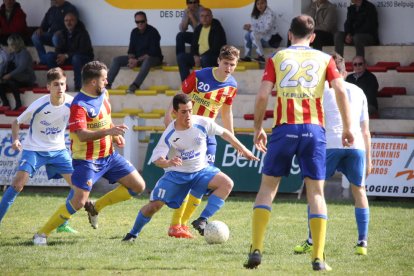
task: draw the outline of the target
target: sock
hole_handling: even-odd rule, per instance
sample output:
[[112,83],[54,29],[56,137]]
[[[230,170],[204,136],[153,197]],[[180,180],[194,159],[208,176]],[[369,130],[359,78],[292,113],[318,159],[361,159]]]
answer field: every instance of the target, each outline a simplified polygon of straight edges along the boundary
[[313,239],[313,243],[312,260],[316,259],[314,258],[319,258],[320,260],[324,260],[324,250],[326,237],[327,215],[321,214],[310,214],[310,217],[309,222],[312,235]]
[[189,194],[187,194],[187,195],[183,201],[181,205],[178,209],[174,209],[173,214],[170,225],[172,226],[175,225],[181,225],[181,222],[184,211],[186,208],[189,196]]
[[252,235],[251,254],[254,250],[258,249],[261,253],[263,253],[264,243],[264,239],[265,233],[268,223],[270,219],[271,212],[271,208],[270,206],[262,205],[258,205],[253,208],[252,228]]
[[195,197],[194,195],[190,194],[188,200],[187,205],[182,216],[181,220],[181,224],[183,225],[187,225],[188,222],[191,217],[194,213],[198,206],[200,205],[202,198]]
[[0,203],[0,223],[8,210],[14,202],[14,201],[19,194],[12,186],[9,186],[4,194]]
[[308,242],[309,244],[313,244],[312,236],[311,234],[309,222],[310,216],[309,218],[310,214],[310,207],[311,206],[307,205],[307,212],[308,222],[307,220],[308,224],[307,222],[308,228]]
[[99,213],[104,207],[120,202],[128,200],[133,196],[137,194],[122,185],[119,185],[118,187],[104,195],[95,202],[95,210]]
[[138,236],[144,226],[148,223],[149,223],[152,217],[145,217],[140,210],[139,212],[133,227],[129,233],[132,235],[137,236]]
[[61,205],[58,209],[50,218],[44,226],[40,229],[39,229],[37,233],[42,234],[46,234],[46,236],[50,235],[50,233],[60,225],[71,218],[71,214],[72,216],[76,211],[72,206],[70,202],[66,202],[65,204]]
[[355,215],[358,231],[358,240],[361,241],[367,241],[370,215],[369,208],[355,208]]
[[213,194],[211,194],[208,199],[207,204],[201,215],[199,216],[207,219],[214,215],[224,204],[224,200]]
[[[74,191],[75,190],[71,189],[67,197],[66,202],[66,203],[70,202],[74,195]],[[66,220],[66,221],[59,226],[59,227],[63,227],[69,224],[69,220]]]

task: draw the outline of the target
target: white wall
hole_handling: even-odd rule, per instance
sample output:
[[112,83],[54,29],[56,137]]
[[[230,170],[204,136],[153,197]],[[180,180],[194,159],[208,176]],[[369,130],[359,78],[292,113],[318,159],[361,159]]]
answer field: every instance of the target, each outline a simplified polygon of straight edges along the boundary
[[[138,9],[123,9],[115,7],[102,0],[71,0],[70,2],[78,7],[81,18],[85,23],[90,34],[94,45],[128,45],[130,32],[135,26],[133,15]],[[380,26],[380,39],[382,44],[414,44],[414,0],[371,0],[376,4],[379,16]],[[242,45],[243,32],[242,25],[249,22],[249,18],[254,1],[243,0],[247,5],[240,8],[226,9],[213,8],[213,15],[222,22],[226,31],[228,42],[238,46]],[[175,45],[175,38],[180,20],[180,9],[166,10],[152,9],[154,10],[144,10],[147,14],[149,23],[158,29],[162,37],[161,45]],[[284,38],[282,45],[286,45],[286,34],[292,17],[297,16],[312,0],[268,0],[268,4],[277,15],[277,23],[280,30],[279,34]],[[30,26],[38,26],[43,16],[50,4],[50,0],[18,0],[27,14],[27,21]],[[338,28],[343,30],[343,25],[346,15],[346,8],[351,0],[330,0],[338,6]],[[231,0],[221,1],[204,0],[216,4],[221,2],[223,6]],[[169,6],[172,0],[164,0]],[[133,3],[139,5],[138,0]],[[156,5],[161,5],[159,0]],[[133,0],[121,0],[128,2]]]

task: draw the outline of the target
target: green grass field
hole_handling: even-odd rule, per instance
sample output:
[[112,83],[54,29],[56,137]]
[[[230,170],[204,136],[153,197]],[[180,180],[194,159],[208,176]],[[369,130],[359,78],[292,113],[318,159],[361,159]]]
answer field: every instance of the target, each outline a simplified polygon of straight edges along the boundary
[[[311,274],[310,255],[293,255],[293,247],[306,238],[306,202],[289,199],[276,200],[273,206],[272,218],[267,231],[264,254],[260,268],[253,271],[245,270],[242,265],[246,258],[250,242],[252,197],[230,197],[223,209],[213,218],[226,222],[230,229],[231,235],[227,243],[219,245],[209,245],[197,234],[197,238],[192,240],[175,239],[167,236],[167,231],[172,211],[165,206],[144,229],[140,237],[132,244],[120,242],[122,238],[133,225],[138,209],[148,201],[148,195],[106,208],[100,213],[100,228],[95,230],[90,227],[85,211],[81,211],[73,216],[70,224],[81,233],[76,235],[70,234],[54,233],[48,238],[48,247],[36,247],[31,244],[33,234],[65,199],[65,194],[36,194],[23,192],[17,199],[0,226],[0,275],[105,275],[109,274],[134,275],[150,274],[155,275],[186,275],[198,273],[209,275],[288,275]],[[404,202],[380,201],[371,201],[371,217],[368,256],[357,256],[353,254],[357,235],[354,217],[354,209],[350,202],[329,202],[329,211],[328,233],[326,250],[328,263],[333,267],[332,275],[356,274],[365,275],[414,275],[414,200]]]

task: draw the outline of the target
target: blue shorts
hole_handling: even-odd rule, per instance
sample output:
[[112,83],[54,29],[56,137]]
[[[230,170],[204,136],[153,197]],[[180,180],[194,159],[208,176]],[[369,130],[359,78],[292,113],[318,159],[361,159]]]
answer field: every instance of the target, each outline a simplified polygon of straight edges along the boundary
[[87,160],[73,159],[73,164],[74,172],[72,175],[72,184],[79,188],[87,191],[91,191],[93,185],[102,177],[106,178],[111,184],[116,182],[123,177],[128,175],[135,170],[135,167],[127,160],[121,155],[117,152],[114,153],[106,157],[95,160]]
[[309,124],[300,124],[296,125],[290,124],[284,124],[274,128],[270,137],[268,144],[268,149],[264,159],[263,173],[270,176],[280,177],[289,175],[293,156],[296,155],[302,174],[302,178],[308,177],[313,180],[324,180],[326,169],[326,146],[325,129],[319,125]]
[[216,149],[217,147],[217,143],[215,135],[213,136],[208,136],[207,139],[207,158],[208,162],[210,165],[214,165],[215,159]]
[[28,172],[31,178],[39,168],[45,165],[47,175],[48,179],[58,179],[62,178],[61,174],[69,174],[73,173],[72,161],[68,149],[53,151],[37,151],[23,150],[21,158],[19,162],[18,171],[23,171]]
[[344,174],[347,178],[349,182],[357,186],[364,186],[365,166],[365,151],[358,149],[327,149],[326,153],[327,155],[326,175],[326,179],[328,179],[334,174],[336,170]]
[[171,171],[167,172],[159,179],[151,193],[150,197],[150,201],[163,201],[168,207],[176,209],[180,207],[184,199],[187,195],[191,188],[198,193],[204,194],[208,189],[208,185],[215,175],[219,173],[219,169],[213,166],[208,166],[202,170],[194,173],[187,173]]

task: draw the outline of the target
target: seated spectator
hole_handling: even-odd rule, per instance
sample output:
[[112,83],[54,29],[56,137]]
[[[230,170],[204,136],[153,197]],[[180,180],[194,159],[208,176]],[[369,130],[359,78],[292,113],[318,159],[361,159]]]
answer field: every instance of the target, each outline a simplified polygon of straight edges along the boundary
[[343,56],[344,47],[344,43],[348,45],[354,45],[356,49],[356,56],[364,56],[364,46],[379,45],[378,30],[378,18],[375,5],[366,0],[352,0],[352,5],[348,7],[347,16],[344,25],[344,32],[338,32],[335,37],[335,51]]
[[14,0],[3,0],[3,3],[0,8],[0,43],[3,45],[7,45],[7,40],[10,35],[14,33],[19,35],[25,39],[27,35],[28,31],[26,20],[26,14],[22,9],[19,3]]
[[185,45],[187,44],[191,45],[193,38],[193,32],[188,32],[188,27],[191,26],[193,30],[199,25],[200,19],[200,14],[203,9],[203,7],[199,4],[199,0],[187,0],[187,9],[184,10],[182,19],[179,25],[179,32],[176,37],[176,53],[177,57],[180,53],[185,53]]
[[186,53],[182,53],[177,56],[177,62],[180,73],[181,81],[184,81],[189,74],[192,67],[212,67],[217,66],[217,61],[221,47],[226,44],[226,37],[225,32],[220,22],[216,19],[214,19],[211,9],[205,8],[200,12],[200,24],[196,27],[191,47],[191,54]]
[[80,21],[75,13],[68,12],[64,18],[65,29],[58,33],[59,39],[59,43],[56,47],[54,52],[49,52],[40,60],[45,60],[48,68],[52,68],[64,65],[73,65],[75,89],[77,91],[82,87],[81,74],[83,65],[93,60],[94,56],[93,49],[88,31],[85,28],[84,24]]
[[128,55],[115,57],[112,61],[108,74],[108,83],[107,88],[110,89],[119,71],[122,66],[127,66],[131,69],[135,67],[140,66],[139,72],[132,84],[127,88],[127,93],[133,93],[138,89],[139,89],[146,77],[151,67],[157,66],[162,64],[163,56],[161,51],[160,42],[161,38],[157,29],[147,23],[147,19],[146,14],[142,11],[138,11],[134,16],[137,27],[133,29],[131,33],[128,51]]
[[[65,29],[64,20],[65,15],[70,12],[78,16],[78,12],[75,6],[73,6],[70,2],[63,0],[51,0],[51,6],[46,13],[43,19],[39,28],[33,33],[32,37],[32,41],[37,51],[39,58],[45,55],[46,51],[44,45],[52,46],[57,47],[59,43],[59,39],[58,32]],[[45,62],[41,60],[41,63],[45,63]]]
[[327,0],[317,0],[313,1],[309,9],[306,13],[314,19],[315,23],[315,32],[316,36],[314,40],[310,45],[315,49],[322,50],[323,46],[330,46],[334,45],[334,34],[336,31],[337,21],[337,17],[336,6]]
[[251,23],[243,25],[243,29],[247,31],[244,38],[244,44],[245,48],[244,53],[244,57],[240,59],[243,61],[251,61],[251,56],[252,46],[255,46],[258,57],[254,60],[261,62],[265,62],[263,47],[269,47],[269,41],[273,35],[277,34],[276,23],[276,17],[273,11],[269,8],[267,4],[267,0],[256,0],[251,14]]
[[6,96],[6,93],[11,90],[13,94],[16,104],[14,110],[18,110],[22,105],[20,97],[20,93],[19,88],[23,87],[32,86],[36,79],[33,68],[33,60],[29,52],[26,48],[22,37],[17,34],[13,34],[9,36],[7,41],[10,52],[8,62],[8,69],[5,74],[1,77],[0,88],[0,96],[4,107],[10,107],[10,104]]
[[378,108],[377,96],[379,85],[376,76],[372,73],[367,70],[367,66],[366,61],[363,56],[355,56],[353,59],[353,68],[354,72],[348,75],[346,79],[347,82],[355,84],[363,90],[366,96],[368,105],[368,111],[369,115],[377,114]]

